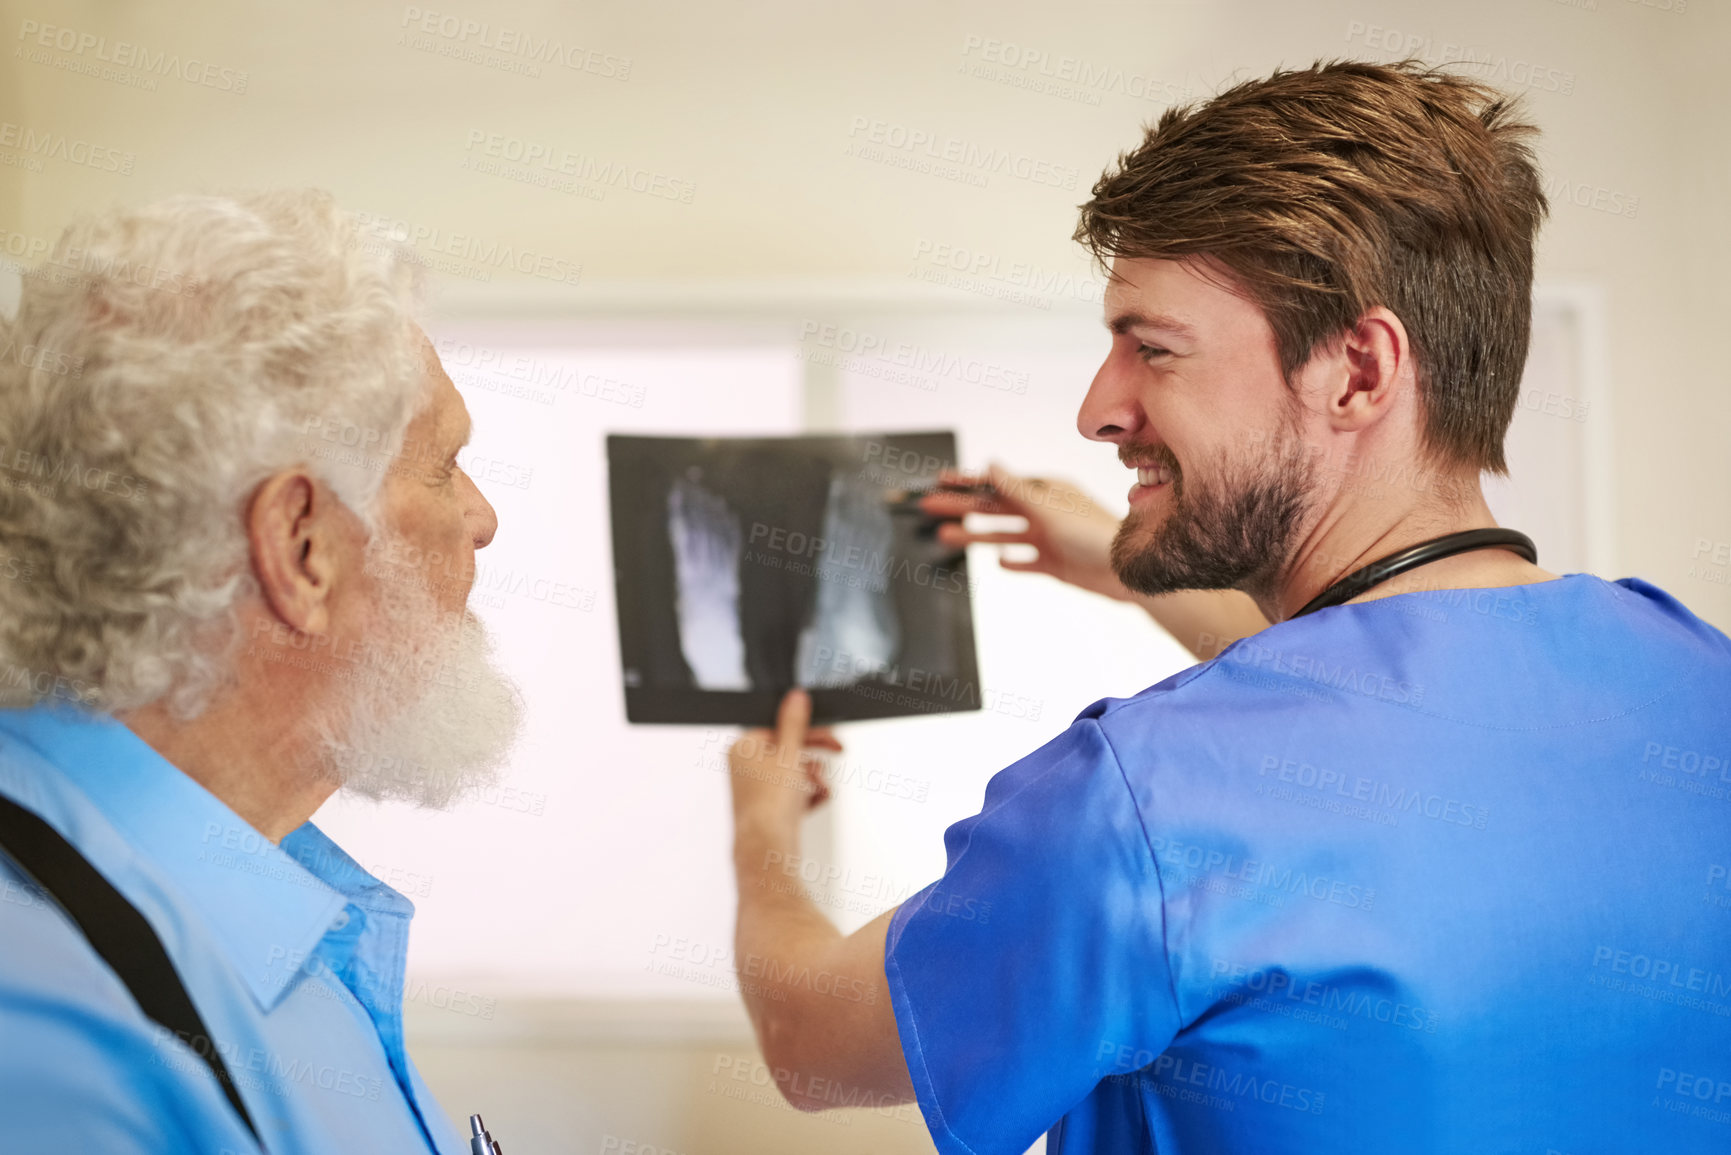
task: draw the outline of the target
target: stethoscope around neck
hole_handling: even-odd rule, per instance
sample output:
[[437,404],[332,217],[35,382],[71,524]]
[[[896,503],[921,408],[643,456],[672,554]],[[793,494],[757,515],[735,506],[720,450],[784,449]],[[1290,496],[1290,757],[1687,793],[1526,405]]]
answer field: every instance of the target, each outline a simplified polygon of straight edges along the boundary
[[1457,532],[1422,542],[1370,563],[1330,585],[1290,617],[1295,618],[1349,601],[1375,586],[1413,569],[1460,553],[1491,548],[1507,548],[1518,554],[1530,563],[1537,563],[1536,547],[1530,538],[1517,531],[1501,528],[1486,528]]

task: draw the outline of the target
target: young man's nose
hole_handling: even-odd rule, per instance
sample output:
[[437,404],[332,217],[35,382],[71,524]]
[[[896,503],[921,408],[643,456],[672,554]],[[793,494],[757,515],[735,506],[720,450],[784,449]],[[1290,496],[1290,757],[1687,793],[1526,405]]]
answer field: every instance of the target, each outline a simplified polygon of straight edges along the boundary
[[1138,398],[1130,375],[1120,361],[1118,352],[1115,348],[1107,357],[1097,372],[1079,409],[1077,427],[1082,436],[1091,440],[1123,444],[1144,424]]

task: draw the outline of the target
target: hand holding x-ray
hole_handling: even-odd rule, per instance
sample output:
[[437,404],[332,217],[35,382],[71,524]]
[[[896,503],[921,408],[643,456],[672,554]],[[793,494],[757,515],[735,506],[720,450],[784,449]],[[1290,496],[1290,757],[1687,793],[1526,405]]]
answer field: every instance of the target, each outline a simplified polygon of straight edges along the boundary
[[1181,590],[1154,596],[1138,594],[1125,586],[1111,566],[1111,547],[1122,520],[1068,481],[1019,477],[993,463],[982,476],[950,470],[940,475],[937,487],[920,500],[921,510],[937,518],[962,518],[969,514],[1021,517],[1026,524],[1017,530],[969,530],[960,520],[941,525],[937,540],[960,548],[975,544],[1032,546],[1034,557],[1000,557],[1000,565],[1009,570],[1046,574],[1085,590],[1139,605],[1197,659],[1215,658],[1230,642],[1258,632],[1269,624],[1251,599],[1237,590]]
[[[983,544],[1032,546],[1036,552],[1032,558],[1000,557],[1000,565],[1010,570],[1048,574],[1062,581],[1111,597],[1127,600],[1132,596],[1112,571],[1108,553],[1121,520],[1069,482],[1014,476],[995,463],[981,476],[951,470],[940,475],[938,486],[921,500],[921,509],[934,516],[960,518],[969,513],[1016,516],[1026,520],[1024,529],[1003,531],[970,531],[959,521],[939,528],[939,541],[956,546]],[[990,489],[980,492],[982,483]]]

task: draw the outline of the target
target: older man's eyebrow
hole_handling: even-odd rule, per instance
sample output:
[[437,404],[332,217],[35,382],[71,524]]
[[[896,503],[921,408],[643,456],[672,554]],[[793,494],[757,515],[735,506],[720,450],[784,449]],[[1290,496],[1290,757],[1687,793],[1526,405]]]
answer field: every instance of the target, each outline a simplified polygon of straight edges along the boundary
[[1172,333],[1185,338],[1194,338],[1194,331],[1190,326],[1174,318],[1163,314],[1126,311],[1115,315],[1108,323],[1109,328],[1115,335],[1123,335],[1135,328],[1150,328]]

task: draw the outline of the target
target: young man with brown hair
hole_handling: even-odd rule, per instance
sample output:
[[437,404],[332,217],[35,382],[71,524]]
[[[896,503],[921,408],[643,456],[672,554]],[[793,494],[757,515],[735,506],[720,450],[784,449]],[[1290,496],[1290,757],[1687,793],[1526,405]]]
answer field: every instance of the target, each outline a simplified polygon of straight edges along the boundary
[[[1015,1155],[1050,1127],[1049,1152],[1722,1150],[1731,1108],[1731,927],[1701,900],[1728,873],[1724,797],[1731,795],[1731,641],[1648,583],[1545,572],[1522,536],[1494,527],[1478,474],[1498,470],[1528,343],[1534,236],[1546,207],[1523,125],[1495,91],[1437,71],[1346,62],[1275,74],[1165,115],[1095,188],[1077,233],[1112,269],[1104,306],[1112,343],[1077,418],[1083,436],[1112,444],[1137,479],[1110,554],[1117,579],[1137,594],[1239,589],[1273,625],[1136,696],[1095,702],[1063,733],[991,780],[981,813],[950,828],[945,877],[850,937],[840,935],[806,898],[769,884],[768,867],[798,852],[798,818],[814,796],[771,771],[798,765],[801,747],[835,748],[797,693],[785,703],[777,732],[747,734],[733,753],[742,984],[767,1059],[791,1101],[808,1108],[916,1099],[940,1151]],[[1415,483],[1371,491],[1358,481],[1396,466]]]

